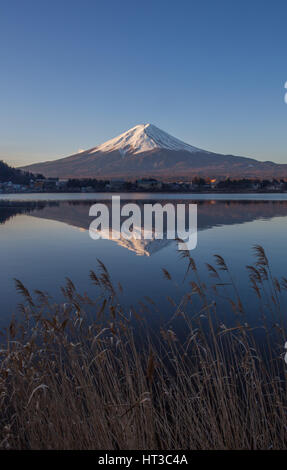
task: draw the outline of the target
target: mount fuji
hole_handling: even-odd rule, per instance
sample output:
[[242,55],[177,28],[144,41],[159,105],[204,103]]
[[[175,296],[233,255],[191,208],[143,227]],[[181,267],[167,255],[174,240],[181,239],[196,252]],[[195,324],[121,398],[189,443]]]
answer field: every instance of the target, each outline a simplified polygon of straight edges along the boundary
[[180,178],[186,180],[194,176],[217,177],[269,177],[287,177],[287,165],[281,165],[269,161],[261,162],[251,158],[231,155],[225,155],[200,149],[184,142],[170,135],[151,124],[139,124],[120,135],[97,146],[57,160],[34,164],[23,167],[24,170],[42,174],[48,177],[73,178],[95,178],[102,179],[117,178],[134,179],[142,177],[154,177],[160,179],[173,179]]

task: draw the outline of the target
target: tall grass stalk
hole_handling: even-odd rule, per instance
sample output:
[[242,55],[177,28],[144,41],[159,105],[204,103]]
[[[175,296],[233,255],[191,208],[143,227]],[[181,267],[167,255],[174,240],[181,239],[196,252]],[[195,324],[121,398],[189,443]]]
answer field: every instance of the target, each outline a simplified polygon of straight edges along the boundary
[[[256,247],[256,264],[248,267],[251,285],[258,299],[258,315],[262,320],[261,328],[265,336],[259,347],[252,328],[246,321],[244,302],[223,258],[217,255],[214,265],[206,265],[214,284],[207,286],[200,278],[196,264],[187,252],[184,256],[187,266],[184,282],[189,282],[190,290],[179,305],[174,305],[174,317],[180,316],[185,322],[185,339],[181,342],[169,322],[161,327],[159,336],[155,339],[136,310],[127,311],[120,306],[118,293],[123,288],[115,288],[105,265],[99,261],[99,273],[91,272],[90,276],[97,289],[96,301],[78,294],[70,279],[62,290],[65,302],[57,305],[43,292],[30,293],[19,280],[15,285],[25,298],[21,308],[21,320],[13,319],[2,340],[0,370],[0,448],[5,449],[263,449],[284,449],[287,445],[287,418],[286,375],[284,359],[284,302],[282,296],[287,287],[287,279],[278,280],[272,276],[268,260],[262,248]],[[232,327],[223,322],[218,311],[218,300],[222,296],[227,301],[234,319]],[[164,270],[167,282],[172,282],[172,275]],[[88,316],[86,309],[93,311],[93,322]],[[191,314],[194,303],[198,310]],[[231,286],[235,296],[229,295]],[[273,315],[273,324],[267,321]]]

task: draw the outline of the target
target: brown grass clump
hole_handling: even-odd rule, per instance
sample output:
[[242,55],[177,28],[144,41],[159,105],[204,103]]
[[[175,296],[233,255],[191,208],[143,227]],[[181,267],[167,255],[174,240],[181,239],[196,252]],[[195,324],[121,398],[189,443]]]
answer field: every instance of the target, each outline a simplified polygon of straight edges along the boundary
[[[159,337],[153,340],[141,316],[120,307],[117,292],[104,265],[100,263],[99,274],[91,272],[91,279],[98,289],[96,302],[77,293],[72,281],[68,280],[63,292],[66,301],[62,304],[53,304],[48,295],[37,290],[34,296],[17,280],[17,289],[25,296],[25,304],[21,306],[22,320],[11,322],[1,346],[0,379],[0,448],[5,449],[229,449],[285,449],[287,444],[286,391],[286,372],[283,358],[285,337],[282,314],[282,295],[287,286],[286,278],[280,281],[273,277],[264,250],[256,246],[256,265],[248,267],[251,285],[258,299],[258,312],[261,316],[264,348],[258,346],[252,328],[246,323],[244,307],[228,267],[222,257],[216,255],[215,266],[206,265],[214,284],[208,287],[201,282],[195,262],[187,252],[184,257],[188,264],[184,281],[190,282],[190,292],[175,309],[175,316],[184,319],[186,326],[185,341],[180,341],[170,323],[161,329]],[[233,313],[234,323],[228,326],[219,319],[217,300],[224,296]],[[164,270],[167,281],[172,282],[172,275]],[[141,341],[135,339],[135,332],[140,330]],[[267,314],[273,317],[273,324],[268,325]],[[86,311],[92,311],[94,320],[89,319]],[[197,311],[190,314],[195,302]]]

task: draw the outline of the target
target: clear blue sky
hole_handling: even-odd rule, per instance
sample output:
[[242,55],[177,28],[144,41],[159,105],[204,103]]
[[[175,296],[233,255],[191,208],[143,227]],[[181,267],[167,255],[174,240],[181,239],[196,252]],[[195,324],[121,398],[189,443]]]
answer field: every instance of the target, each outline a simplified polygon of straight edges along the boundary
[[284,84],[287,78],[287,0],[179,0],[175,1],[157,0],[132,1],[128,0],[0,0],[0,158],[17,165],[62,157],[74,153],[80,148],[92,147],[140,123],[150,122],[181,139],[196,146],[218,152],[235,154],[287,163],[287,106],[284,102]]

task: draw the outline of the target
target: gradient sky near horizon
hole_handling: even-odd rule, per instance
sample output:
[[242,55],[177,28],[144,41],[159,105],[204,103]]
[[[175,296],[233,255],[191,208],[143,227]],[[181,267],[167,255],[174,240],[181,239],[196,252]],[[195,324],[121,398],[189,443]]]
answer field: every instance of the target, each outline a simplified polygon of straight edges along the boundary
[[211,151],[241,155],[287,163],[287,105],[284,101],[284,85],[287,80],[287,2],[283,0],[250,1],[210,0],[147,0],[143,2],[127,0],[56,0],[43,1],[35,0],[0,0],[0,158],[15,166],[59,158],[97,145],[121,133],[137,124],[149,122],[191,144]]

